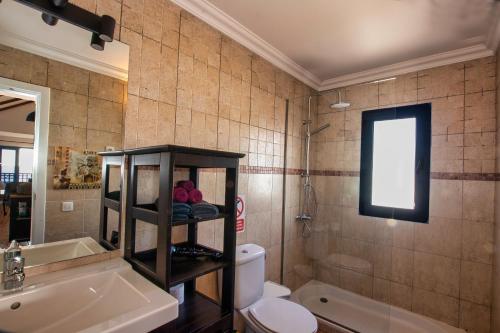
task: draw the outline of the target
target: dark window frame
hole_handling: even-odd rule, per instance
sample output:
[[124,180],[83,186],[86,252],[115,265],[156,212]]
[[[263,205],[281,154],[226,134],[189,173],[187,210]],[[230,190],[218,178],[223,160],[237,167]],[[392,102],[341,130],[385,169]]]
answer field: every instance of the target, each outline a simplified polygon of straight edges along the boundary
[[[431,129],[431,103],[394,107],[362,112],[361,152],[360,177],[359,214],[362,215],[410,221],[422,223],[428,223],[429,211],[430,173]],[[407,118],[416,118],[416,140],[415,163],[415,209],[410,209],[376,206],[371,204],[372,194],[373,150],[374,121],[405,119]]]

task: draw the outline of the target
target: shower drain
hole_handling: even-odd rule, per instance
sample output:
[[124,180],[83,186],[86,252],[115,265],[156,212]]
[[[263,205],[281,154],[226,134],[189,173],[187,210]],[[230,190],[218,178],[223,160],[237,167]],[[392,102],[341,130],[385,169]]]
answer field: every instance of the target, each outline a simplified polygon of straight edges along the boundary
[[322,303],[327,303],[328,301],[328,299],[324,297],[321,297],[320,300]]

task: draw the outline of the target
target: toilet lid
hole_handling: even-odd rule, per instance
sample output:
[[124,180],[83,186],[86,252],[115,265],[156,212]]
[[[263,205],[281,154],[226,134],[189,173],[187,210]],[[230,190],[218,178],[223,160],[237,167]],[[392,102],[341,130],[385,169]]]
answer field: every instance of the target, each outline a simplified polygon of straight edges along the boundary
[[279,298],[263,298],[258,301],[249,308],[250,317],[259,324],[259,325],[272,332],[285,333],[291,332],[298,333],[312,333],[317,331],[317,320],[305,307],[290,301]]

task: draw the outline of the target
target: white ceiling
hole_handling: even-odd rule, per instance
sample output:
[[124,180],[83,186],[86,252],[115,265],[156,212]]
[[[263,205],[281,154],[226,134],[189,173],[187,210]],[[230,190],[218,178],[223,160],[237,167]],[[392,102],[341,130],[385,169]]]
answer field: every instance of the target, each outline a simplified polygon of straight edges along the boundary
[[491,41],[496,30],[500,5],[491,0],[211,0],[198,0],[196,5],[188,4],[189,0],[174,0],[180,5],[272,62],[277,54],[281,53],[290,67],[294,67],[295,75],[304,75],[320,89],[329,88],[333,85],[345,84],[347,79],[358,78],[362,80],[387,75],[387,66],[403,63],[404,67],[437,60],[450,62],[452,57],[460,60],[493,54],[492,47],[496,49],[498,36],[494,35],[495,41]]

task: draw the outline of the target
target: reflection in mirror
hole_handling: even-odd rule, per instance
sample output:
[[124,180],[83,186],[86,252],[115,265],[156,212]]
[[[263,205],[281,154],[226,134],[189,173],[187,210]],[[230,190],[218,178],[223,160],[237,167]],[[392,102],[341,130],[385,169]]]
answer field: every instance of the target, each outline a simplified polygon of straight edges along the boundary
[[[88,38],[74,35],[79,33],[77,28],[58,24],[57,33],[72,41],[73,54],[78,54],[84,47],[91,50],[76,61],[69,51],[63,57],[55,55],[50,45],[43,46],[43,40],[32,49],[17,41],[8,24],[16,24],[16,14],[30,22],[19,30],[25,40],[36,39],[40,32],[36,25],[41,21],[39,12],[7,0],[0,3],[0,56],[2,60],[0,64],[0,248],[6,248],[13,239],[21,243],[27,266],[37,265],[105,252],[105,248],[99,244],[101,200],[101,178],[102,158],[97,152],[111,149],[120,150],[122,146],[122,123],[127,86],[128,46],[117,41],[108,43],[104,52],[98,52],[88,47]],[[105,237],[115,248],[119,248],[120,215],[117,211],[107,210],[108,227]],[[111,166],[109,174],[109,194],[121,192],[121,175],[120,166]],[[9,19],[3,19],[7,6]],[[0,258],[0,271],[3,266]]]

